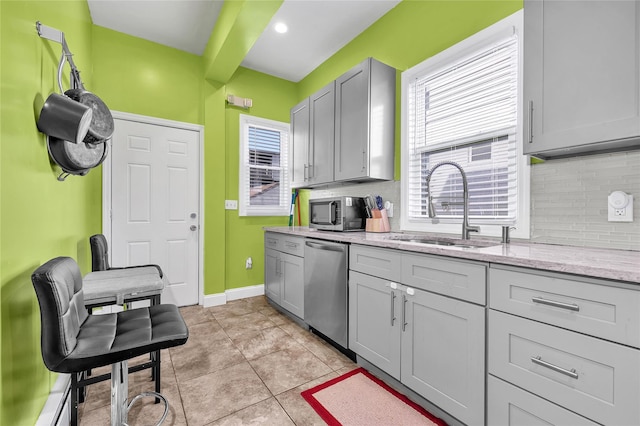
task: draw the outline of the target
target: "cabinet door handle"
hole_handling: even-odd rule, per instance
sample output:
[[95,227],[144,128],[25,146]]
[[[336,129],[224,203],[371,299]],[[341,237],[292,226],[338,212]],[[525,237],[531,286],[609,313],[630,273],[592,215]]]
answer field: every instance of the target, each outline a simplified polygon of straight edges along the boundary
[[579,377],[575,369],[568,370],[550,363],[542,360],[540,356],[535,357],[531,357],[531,361],[535,364],[539,365],[570,377],[576,379]]
[[287,242],[286,241],[285,246],[288,248],[298,248],[298,243]]
[[533,141],[533,100],[529,100],[529,109],[528,113],[529,117],[529,143],[532,143]]
[[395,318],[396,320],[395,313],[395,301],[396,295],[394,291],[391,291],[391,326],[394,326]]
[[405,295],[403,293],[402,298],[403,307],[402,312],[402,331],[404,332],[406,329],[406,325],[408,324],[406,320],[406,304],[408,300],[407,299]]
[[363,150],[362,167],[362,172],[365,172],[366,170],[366,150]]
[[304,164],[303,179],[305,181],[309,180],[308,179],[308,164]]
[[556,307],[573,311],[578,312],[580,309],[579,305],[570,303],[566,303],[552,300],[546,299],[539,297],[533,297],[532,300],[535,303]]

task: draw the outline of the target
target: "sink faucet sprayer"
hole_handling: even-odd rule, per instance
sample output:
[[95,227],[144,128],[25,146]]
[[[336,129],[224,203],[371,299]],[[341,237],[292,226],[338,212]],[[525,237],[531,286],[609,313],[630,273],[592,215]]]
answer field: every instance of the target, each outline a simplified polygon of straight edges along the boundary
[[428,199],[428,213],[430,218],[436,218],[436,214],[430,188],[430,183],[431,177],[436,169],[444,165],[450,165],[456,167],[459,171],[461,175],[463,183],[463,211],[462,234],[462,240],[469,240],[469,232],[480,232],[480,226],[472,226],[468,224],[468,200],[469,196],[468,191],[468,184],[466,174],[460,165],[452,161],[444,161],[435,165],[428,173],[426,177],[426,187],[429,194]]

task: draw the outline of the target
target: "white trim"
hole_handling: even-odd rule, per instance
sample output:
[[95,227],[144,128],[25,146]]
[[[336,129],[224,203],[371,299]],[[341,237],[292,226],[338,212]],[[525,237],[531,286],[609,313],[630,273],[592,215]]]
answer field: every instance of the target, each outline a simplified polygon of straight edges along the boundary
[[[408,102],[406,89],[415,78],[424,74],[426,69],[441,68],[444,63],[464,57],[479,46],[489,43],[509,32],[516,35],[519,39],[519,48],[518,63],[519,71],[518,88],[519,100],[522,100],[523,72],[523,11],[520,10],[507,17],[433,56],[402,73],[401,78],[401,218],[401,230],[406,231],[421,231],[456,234],[461,234],[461,225],[459,221],[455,223],[444,223],[444,220],[436,225],[423,222],[417,225],[415,221],[411,221],[406,214],[408,207],[408,173],[409,154],[407,147],[407,106]],[[523,155],[522,132],[522,108],[518,107],[518,125],[516,129],[518,165],[520,169],[518,176],[518,207],[517,228],[511,232],[511,237],[515,238],[530,239],[530,168],[528,156]],[[501,236],[501,225],[482,225],[479,236]]]
[[256,285],[239,288],[224,290],[228,301],[264,295],[264,284],[259,284],[261,285]]
[[222,293],[213,294],[204,296],[203,307],[210,307],[224,305],[229,301],[264,295],[264,284],[256,285],[233,289],[226,290]]
[[[60,373],[50,392],[49,396],[34,426],[68,425],[70,422],[69,398],[62,399],[70,386],[70,382],[71,378],[70,374],[64,374]],[[58,422],[54,423],[55,416],[59,409],[61,414]]]
[[[200,192],[199,190],[198,251],[198,302],[201,306],[204,302],[204,232],[205,231],[204,210],[204,126],[196,124],[177,121],[153,117],[118,111],[111,111],[113,118],[128,121],[174,128],[198,132],[199,136],[199,169],[198,171]],[[109,256],[111,256],[111,211],[112,199],[111,194],[112,190],[111,186],[112,168],[111,156],[107,155],[102,165],[102,232],[107,239],[109,250]],[[112,142],[110,138],[108,141],[110,147]]]
[[225,305],[227,301],[226,294],[224,293],[218,293],[216,294],[212,294],[206,295],[204,296],[202,305],[206,308],[211,307]]

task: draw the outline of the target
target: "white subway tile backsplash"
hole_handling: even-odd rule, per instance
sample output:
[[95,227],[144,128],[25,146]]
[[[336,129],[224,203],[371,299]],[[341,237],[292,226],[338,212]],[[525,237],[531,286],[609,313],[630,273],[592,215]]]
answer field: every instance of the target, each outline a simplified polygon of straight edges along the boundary
[[[563,159],[552,160],[532,166],[531,182],[532,240],[539,242],[636,250],[640,250],[640,217],[636,212],[640,205],[640,150],[618,153],[603,154]],[[621,190],[634,195],[634,223],[608,223],[607,198],[613,190]],[[567,224],[566,228],[559,227],[560,224]]]

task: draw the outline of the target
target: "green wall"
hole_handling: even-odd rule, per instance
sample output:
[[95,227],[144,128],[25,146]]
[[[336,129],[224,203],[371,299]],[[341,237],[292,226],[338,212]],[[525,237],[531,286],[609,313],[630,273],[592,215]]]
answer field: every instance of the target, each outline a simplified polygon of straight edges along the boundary
[[93,72],[95,83],[94,89],[112,110],[197,124],[204,124],[203,91],[203,74],[202,57],[98,26],[93,26]]
[[[0,363],[2,393],[0,412],[0,425],[33,425],[56,377],[45,368],[40,353],[40,323],[39,310],[30,278],[33,269],[51,258],[62,255],[75,258],[85,273],[91,268],[87,237],[101,230],[101,177],[99,169],[92,171],[85,177],[71,177],[63,182],[56,181],[56,173],[50,163],[44,137],[36,128],[36,117],[44,100],[57,89],[56,72],[62,46],[38,37],[34,23],[39,20],[46,25],[64,31],[76,64],[88,88],[92,87],[91,36],[92,25],[86,1],[4,1],[0,3],[1,17],[0,66],[1,72],[0,179],[0,248],[1,252],[0,277],[1,356]],[[67,68],[65,86],[69,85]]]

